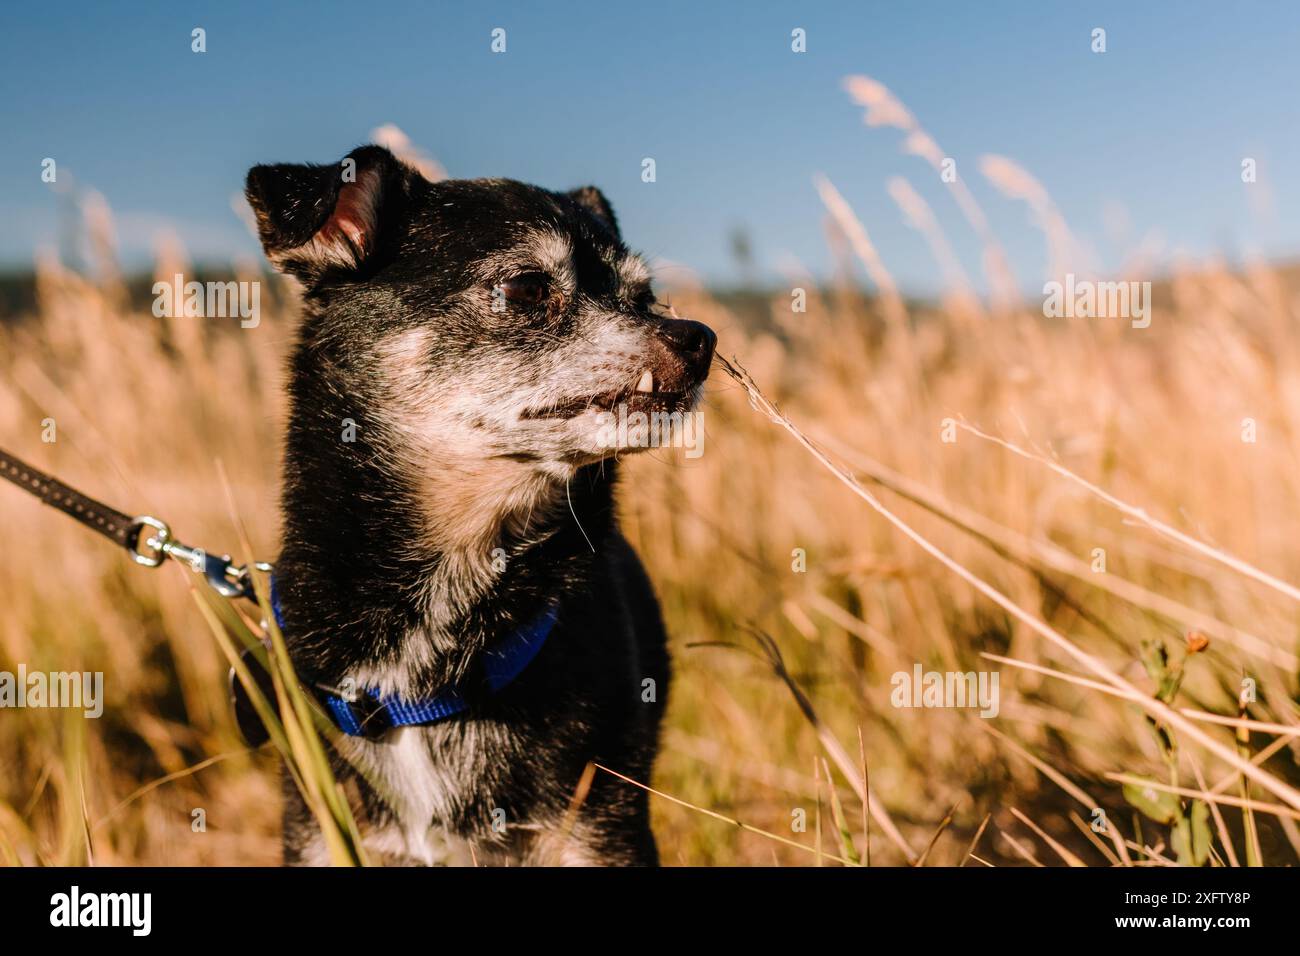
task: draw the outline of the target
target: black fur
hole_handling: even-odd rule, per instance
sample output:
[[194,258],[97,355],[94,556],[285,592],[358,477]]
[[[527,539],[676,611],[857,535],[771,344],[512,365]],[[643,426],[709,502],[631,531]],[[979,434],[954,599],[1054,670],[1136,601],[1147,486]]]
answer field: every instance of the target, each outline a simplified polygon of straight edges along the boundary
[[[482,440],[486,468],[563,469],[566,450],[525,429],[517,448],[499,423],[464,423],[433,437],[413,410],[456,404],[459,382],[486,368],[527,381],[530,367],[554,364],[557,351],[603,337],[601,322],[632,338],[645,334],[646,364],[675,396],[700,387],[712,353],[712,333],[653,313],[650,299],[621,287],[608,262],[626,254],[609,201],[593,186],[565,194],[501,180],[428,182],[379,146],[354,151],[357,181],[343,183],[339,166],[273,165],[250,170],[246,189],[269,257],[304,283],[304,315],[290,367],[291,407],[284,468],[284,544],[276,572],[290,650],[304,684],[339,688],[357,671],[401,673],[411,696],[432,695],[454,682],[471,698],[471,713],[415,731],[423,774],[402,774],[391,739],[357,743],[367,775],[340,758],[335,769],[358,792],[367,833],[434,831],[472,844],[476,854],[513,861],[652,864],[658,861],[644,792],[599,771],[569,836],[559,830],[584,768],[592,761],[648,783],[668,689],[668,659],[658,606],[641,564],[616,527],[613,459],[574,459],[561,499],[491,530],[491,545],[504,567],[454,600],[431,609],[429,585],[456,562],[488,559],[439,544],[438,522],[464,507],[429,499],[427,479],[444,488],[482,480],[477,464],[458,450],[449,474],[426,475],[399,435],[416,432],[434,448]],[[567,237],[577,284],[567,295],[553,292],[541,309],[490,310],[493,276],[487,274],[539,229]],[[482,648],[535,616],[558,597],[559,621],[536,660],[508,688],[494,695],[475,689]],[[284,840],[288,864],[320,861],[316,824],[287,780]],[[421,348],[402,370],[417,394],[393,395],[391,358],[380,345],[414,333]],[[609,369],[611,389],[635,372],[604,355],[587,371]],[[423,859],[384,840],[376,844],[389,859]],[[439,793],[392,793],[436,778]],[[403,807],[433,808],[430,820],[412,820]],[[425,362],[431,387],[427,396],[418,389]],[[355,423],[354,441],[340,438],[347,421]],[[312,243],[334,239],[326,257]],[[335,223],[345,206],[351,222]]]

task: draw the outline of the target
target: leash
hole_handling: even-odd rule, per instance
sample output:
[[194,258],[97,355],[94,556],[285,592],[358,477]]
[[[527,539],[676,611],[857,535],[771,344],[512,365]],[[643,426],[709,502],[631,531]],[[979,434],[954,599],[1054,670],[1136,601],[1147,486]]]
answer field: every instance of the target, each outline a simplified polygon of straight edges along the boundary
[[[44,503],[65,513],[93,531],[125,549],[136,564],[150,568],[160,567],[168,557],[181,562],[203,577],[208,585],[223,597],[255,599],[251,575],[247,565],[235,565],[229,555],[220,555],[186,545],[176,539],[167,523],[148,514],[132,517],[80,492],[0,449],[0,475]],[[271,572],[271,565],[259,562],[255,566],[260,570]]]
[[[0,449],[0,476],[125,549],[135,563],[154,569],[170,557],[185,564],[222,597],[256,600],[249,565],[235,565],[229,555],[218,555],[177,541],[167,523],[150,515],[130,516],[80,492]],[[326,710],[340,730],[350,736],[376,739],[393,728],[438,723],[470,709],[463,689],[452,686],[429,698],[412,700],[366,688],[344,695],[332,687],[316,686]],[[492,694],[512,683],[536,657],[557,621],[559,601],[551,601],[535,619],[482,650],[482,679]],[[239,731],[251,746],[258,746],[270,738],[247,693],[231,668],[231,701]],[[252,567],[269,574],[271,606],[276,624],[284,631],[284,621],[273,565],[256,561]],[[268,675],[248,648],[240,654],[251,670],[271,701],[275,699]]]

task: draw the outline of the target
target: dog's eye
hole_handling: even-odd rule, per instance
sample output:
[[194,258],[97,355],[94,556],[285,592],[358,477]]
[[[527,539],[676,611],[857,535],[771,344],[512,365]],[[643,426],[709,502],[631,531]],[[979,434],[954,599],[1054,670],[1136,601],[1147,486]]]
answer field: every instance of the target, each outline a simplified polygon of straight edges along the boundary
[[510,303],[522,306],[537,306],[546,301],[550,295],[549,281],[546,275],[539,273],[525,273],[503,281],[498,287],[501,296]]

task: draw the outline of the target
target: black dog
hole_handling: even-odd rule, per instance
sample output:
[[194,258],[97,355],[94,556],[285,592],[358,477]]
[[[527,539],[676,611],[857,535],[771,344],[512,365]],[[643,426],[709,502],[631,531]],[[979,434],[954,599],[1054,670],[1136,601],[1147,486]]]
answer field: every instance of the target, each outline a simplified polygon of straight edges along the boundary
[[[381,147],[367,145],[336,165],[257,165],[248,175],[247,192],[269,260],[304,284],[304,315],[291,365],[291,407],[284,472],[284,545],[274,585],[292,658],[304,683],[316,689],[348,736],[335,768],[356,798],[369,851],[389,861],[428,863],[457,859],[576,864],[655,864],[646,793],[599,771],[574,821],[566,818],[585,767],[592,761],[644,782],[650,778],[670,669],[657,601],[639,561],[616,527],[613,499],[615,455],[637,444],[609,427],[614,415],[681,421],[697,404],[716,341],[708,327],[660,314],[642,261],[627,251],[608,201],[595,187],[561,194],[506,180],[429,182]],[[288,784],[284,833],[285,861],[299,865],[327,861],[323,841],[295,788]]]

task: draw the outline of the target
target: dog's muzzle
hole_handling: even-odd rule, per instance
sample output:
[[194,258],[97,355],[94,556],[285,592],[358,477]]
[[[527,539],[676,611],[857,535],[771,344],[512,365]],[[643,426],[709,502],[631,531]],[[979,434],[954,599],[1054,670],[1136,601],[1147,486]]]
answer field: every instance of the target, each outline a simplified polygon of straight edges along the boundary
[[653,412],[685,411],[695,400],[698,389],[707,377],[716,345],[716,335],[709,327],[696,321],[665,317],[655,319],[655,325],[647,337],[641,365],[624,385],[593,395],[576,396],[550,406],[525,412],[523,417],[529,419],[560,419],[573,417],[588,411],[609,411],[624,405],[628,411]]

